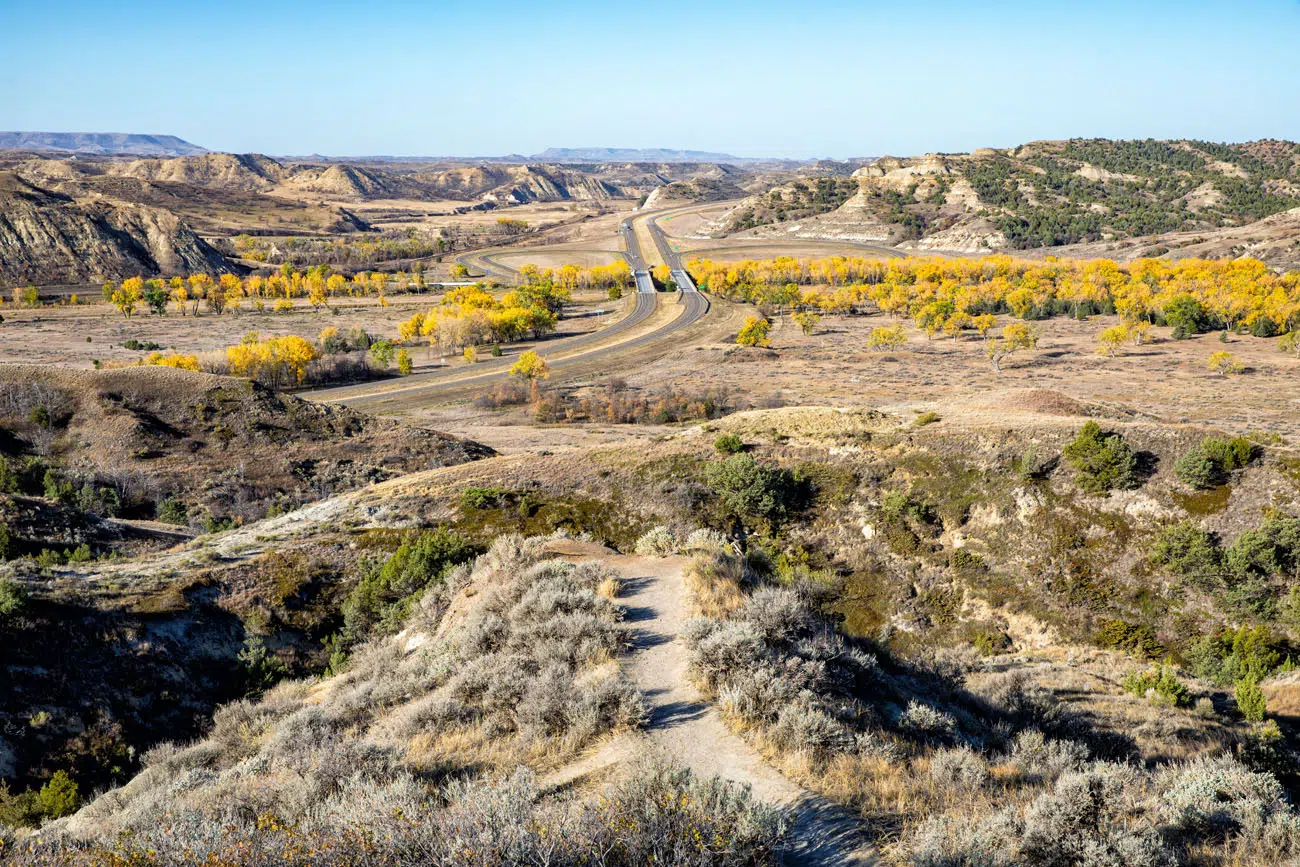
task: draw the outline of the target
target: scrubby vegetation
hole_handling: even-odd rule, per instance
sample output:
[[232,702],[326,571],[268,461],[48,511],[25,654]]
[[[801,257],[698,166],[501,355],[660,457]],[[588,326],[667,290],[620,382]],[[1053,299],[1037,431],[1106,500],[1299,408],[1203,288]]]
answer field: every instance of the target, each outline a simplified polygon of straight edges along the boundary
[[[522,760],[555,761],[617,727],[637,726],[642,716],[641,698],[620,676],[614,657],[626,641],[618,605],[596,592],[610,577],[597,563],[578,566],[545,559],[545,540],[503,536],[476,563],[453,568],[411,602],[401,636],[364,643],[328,680],[282,682],[259,700],[234,702],[217,713],[210,735],[190,745],[157,747],[145,759],[145,769],[127,785],[97,798],[71,821],[46,830],[48,844],[20,854],[23,863],[95,863],[154,851],[167,863],[202,863],[231,858],[251,845],[297,864],[314,845],[334,864],[370,855],[453,863],[471,814],[483,822],[481,845],[515,841],[496,855],[505,863],[532,863],[549,832],[575,834],[559,863],[584,863],[593,846],[609,850],[596,863],[631,864],[647,852],[672,853],[707,827],[711,849],[738,864],[766,863],[781,828],[777,816],[738,793],[659,764],[577,811],[541,798],[528,775],[510,772]],[[461,549],[447,534],[434,534],[404,546],[388,561],[392,586],[415,574],[426,575]],[[43,815],[58,817],[69,799],[62,776],[36,798],[56,806]],[[618,827],[622,816],[653,824],[656,833],[643,839]],[[646,793],[672,794],[674,802],[639,803]],[[494,780],[455,782],[488,771]],[[535,811],[539,825],[529,826],[522,818]],[[88,841],[88,848],[66,848],[75,839]],[[173,783],[183,775],[191,781],[181,791]]]
[[601,387],[578,390],[570,387],[553,387],[512,378],[477,396],[474,405],[481,408],[530,407],[536,421],[544,423],[571,423],[589,421],[602,421],[617,424],[665,424],[716,419],[748,405],[727,387],[683,388],[668,385],[652,390],[632,389],[622,379],[612,378]]
[[384,632],[394,632],[408,619],[410,612],[430,585],[443,580],[451,567],[469,560],[476,553],[473,544],[453,532],[441,528],[418,535],[413,541],[405,541],[381,564],[373,564],[370,570],[362,576],[342,606],[344,624],[343,645],[351,645],[364,638],[377,628]]
[[[156,823],[132,822],[130,833],[71,844],[49,836],[33,845],[0,841],[0,857],[13,865],[105,865],[121,863],[331,865],[378,863],[394,865],[483,865],[633,867],[648,864],[708,864],[723,867],[757,867],[776,863],[785,822],[776,810],[756,802],[748,793],[714,779],[701,779],[660,759],[646,758],[629,766],[598,797],[573,802],[542,793],[534,775],[523,769],[496,777],[436,784],[420,774],[385,768],[382,756],[369,755],[356,765],[331,767],[322,781],[331,783],[308,811],[263,812],[250,820],[240,805],[222,803],[163,814]],[[166,766],[167,755],[159,755],[155,766]],[[356,761],[344,753],[334,761]]]
[[751,207],[732,216],[728,232],[738,232],[764,225],[803,219],[833,210],[841,205],[858,190],[857,181],[846,178],[824,178],[797,181],[770,191]]
[[738,520],[770,525],[782,522],[797,505],[801,496],[799,481],[788,471],[761,463],[749,454],[739,453],[705,465],[705,480],[728,514]]
[[[7,556],[38,556],[43,549],[71,554],[84,544],[94,556],[137,550],[150,536],[104,523],[104,518],[153,519],[175,526],[207,532],[286,511],[329,494],[412,470],[490,453],[481,446],[371,418],[346,410],[314,406],[246,381],[140,368],[76,374],[16,367],[0,385],[0,521],[8,530]],[[335,333],[321,340],[350,340]]]
[[[1273,864],[1300,853],[1300,820],[1275,777],[1225,755],[1161,762],[1152,768],[1134,760],[1134,744],[1099,730],[1020,674],[974,676],[972,669],[909,665],[877,645],[846,639],[822,613],[829,588],[808,582],[782,588],[741,561],[731,560],[730,598],[690,628],[695,674],[730,722],[806,785],[858,810],[867,822],[898,841],[889,848],[895,862],[929,867],[978,864],[1065,865]],[[1172,709],[1190,704],[1189,692],[1167,665],[1127,677],[1124,688]],[[1248,721],[1262,717],[1262,694],[1249,682],[1238,688],[1238,705]],[[719,584],[719,566],[710,566],[711,585]]]
[[1252,618],[1271,619],[1279,615],[1279,606],[1290,604],[1282,596],[1285,589],[1300,576],[1300,518],[1274,516],[1265,519],[1258,527],[1244,531],[1224,549],[1216,536],[1188,521],[1166,528],[1157,538],[1150,553],[1153,561],[1196,587],[1214,594],[1229,611]]
[[[549,788],[536,780],[611,734],[643,724],[644,705],[618,669],[630,637],[619,604],[646,587],[640,575],[550,557],[604,558],[591,539],[643,559],[625,561],[659,577],[683,563],[693,675],[735,730],[790,780],[835,802],[860,821],[888,864],[1070,864],[1253,867],[1297,857],[1293,654],[1300,621],[1300,548],[1292,450],[1274,437],[1239,438],[1150,421],[1121,407],[1035,392],[1007,392],[1009,418],[1048,405],[1031,431],[928,400],[885,411],[828,408],[746,413],[616,447],[513,458],[401,481],[167,555],[170,570],[136,575],[131,561],[65,574],[23,572],[9,594],[0,583],[0,633],[33,647],[32,620],[65,617],[74,577],[121,606],[126,584],[141,615],[121,622],[112,647],[219,646],[227,696],[244,695],[212,721],[196,702],[185,746],[152,752],[142,768],[129,749],[153,742],[124,722],[121,706],[72,746],[71,717],[5,719],[22,730],[21,780],[6,797],[10,824],[52,821],[33,860],[140,859],[151,849],[174,863],[233,860],[231,845],[289,862],[306,850],[321,862],[445,860],[450,832],[480,842],[460,811],[467,802],[498,835],[523,827],[502,862],[534,864],[539,837],[561,835],[549,863],[633,863],[632,858],[684,858],[675,841],[697,832],[722,840],[696,863],[771,863],[780,821],[754,802],[661,764]],[[85,487],[22,461],[7,462],[0,481],[49,507]],[[210,511],[189,492],[156,500],[159,515],[201,528]],[[62,770],[87,806],[63,819],[38,794]],[[655,828],[664,848],[608,843],[606,821]],[[40,418],[21,421],[24,438],[68,425],[68,409],[52,399]],[[552,545],[493,537],[558,528],[581,538]],[[222,610],[222,637],[195,620]],[[687,804],[641,804],[647,793]],[[87,507],[108,505],[92,483]],[[650,609],[633,607],[639,631]],[[220,840],[194,829],[223,827]],[[106,634],[106,618],[84,630]]]
[[[904,164],[888,157],[875,164],[878,174],[862,177],[859,200],[881,222],[901,227],[890,235],[894,241],[922,237],[930,230],[966,224],[999,233],[998,244],[1013,249],[1029,249],[1171,232],[1239,226],[1300,205],[1293,183],[1300,174],[1292,144],[1266,142],[1228,145],[1199,141],[1073,139],[1065,142],[1037,142],[999,152],[978,151],[968,155],[929,155],[909,160],[910,173],[893,171]],[[811,208],[791,212],[782,195],[788,185],[750,199],[734,214],[731,232],[778,220],[812,216],[821,209]],[[819,193],[823,184],[859,192],[853,180],[817,180]],[[1274,147],[1267,160],[1256,155]]]

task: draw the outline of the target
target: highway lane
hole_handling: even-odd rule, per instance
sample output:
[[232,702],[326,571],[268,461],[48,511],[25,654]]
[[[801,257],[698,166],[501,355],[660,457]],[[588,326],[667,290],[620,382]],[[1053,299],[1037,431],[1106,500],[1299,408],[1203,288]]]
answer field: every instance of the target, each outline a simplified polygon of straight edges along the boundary
[[624,242],[626,249],[625,257],[633,271],[633,275],[637,286],[638,294],[654,294],[655,290],[650,271],[643,257],[638,240],[630,220],[626,220],[620,223],[619,232]]
[[647,224],[661,257],[670,269],[670,275],[674,282],[684,294],[699,293],[697,288],[681,260],[679,253],[672,249],[663,230],[652,217]]
[[[684,308],[681,318],[688,323],[698,320],[708,312],[710,303],[706,296],[699,292],[676,252],[672,250],[662,230],[655,221],[655,217],[652,213],[646,217],[651,234],[660,255],[669,268],[671,277],[680,291],[679,302]],[[627,245],[629,262],[635,259],[645,265],[635,233],[630,220],[621,224],[620,229]],[[647,283],[649,275],[646,270]]]

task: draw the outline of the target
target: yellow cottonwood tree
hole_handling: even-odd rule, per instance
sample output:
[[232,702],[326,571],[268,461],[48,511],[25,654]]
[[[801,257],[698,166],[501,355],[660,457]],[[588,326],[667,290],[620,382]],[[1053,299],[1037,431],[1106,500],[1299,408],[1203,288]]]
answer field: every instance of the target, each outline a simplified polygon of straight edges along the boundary
[[510,369],[509,374],[526,380],[531,383],[549,378],[550,372],[548,363],[534,351],[530,350],[521,354],[519,358]]

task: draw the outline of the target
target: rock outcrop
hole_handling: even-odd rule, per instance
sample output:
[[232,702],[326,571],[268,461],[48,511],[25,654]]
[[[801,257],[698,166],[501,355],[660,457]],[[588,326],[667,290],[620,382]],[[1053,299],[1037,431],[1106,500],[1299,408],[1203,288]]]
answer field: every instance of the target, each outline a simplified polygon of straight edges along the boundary
[[112,166],[109,172],[152,182],[183,183],[199,186],[248,191],[264,191],[272,188],[283,179],[284,169],[277,161],[259,154],[237,154],[216,153],[165,159],[144,159]]
[[142,205],[116,203],[100,199],[79,200],[35,186],[11,173],[0,173],[0,281],[7,283],[34,282],[48,283],[93,281],[131,276],[231,270],[231,264],[169,211]]

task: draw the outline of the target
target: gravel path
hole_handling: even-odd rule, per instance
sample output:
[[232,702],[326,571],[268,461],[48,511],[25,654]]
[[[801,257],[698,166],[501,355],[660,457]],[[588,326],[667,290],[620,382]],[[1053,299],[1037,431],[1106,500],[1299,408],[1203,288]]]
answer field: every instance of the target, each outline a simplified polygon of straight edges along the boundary
[[627,581],[620,601],[628,607],[627,621],[635,637],[625,669],[629,677],[645,695],[651,718],[642,732],[617,738],[587,757],[552,774],[542,784],[557,788],[622,760],[647,746],[661,750],[698,774],[718,776],[750,787],[756,797],[791,810],[793,819],[786,865],[866,865],[878,863],[874,851],[858,837],[858,824],[850,812],[793,783],[764,762],[752,748],[727,728],[713,704],[702,698],[688,678],[689,652],[680,634],[688,617],[683,573],[685,558],[640,558],[605,554],[598,558],[620,571]]

